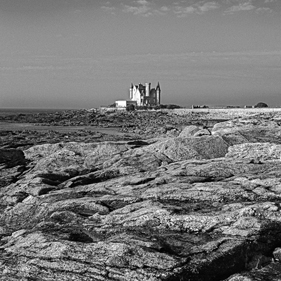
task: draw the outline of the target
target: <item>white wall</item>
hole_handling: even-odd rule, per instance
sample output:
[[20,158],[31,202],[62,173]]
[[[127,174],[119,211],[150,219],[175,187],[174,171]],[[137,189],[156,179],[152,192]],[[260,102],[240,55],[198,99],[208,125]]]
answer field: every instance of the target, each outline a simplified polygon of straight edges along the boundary
[[127,101],[125,100],[118,100],[120,101],[115,101],[116,107],[118,108],[123,107],[121,108],[126,108],[127,104]]

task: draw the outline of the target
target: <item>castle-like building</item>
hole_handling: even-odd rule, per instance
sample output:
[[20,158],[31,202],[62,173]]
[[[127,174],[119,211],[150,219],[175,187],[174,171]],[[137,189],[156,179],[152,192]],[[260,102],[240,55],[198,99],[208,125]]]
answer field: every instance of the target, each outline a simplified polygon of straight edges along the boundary
[[129,97],[131,101],[136,101],[138,107],[139,106],[153,106],[160,105],[161,97],[161,91],[159,81],[156,87],[157,88],[151,88],[151,83],[145,83],[145,85],[139,84],[140,85],[135,85],[131,84],[131,86],[129,90]]
[[115,101],[115,107],[121,109],[127,108],[130,104],[131,105],[135,107],[138,106],[155,106],[160,105],[161,97],[161,91],[159,81],[156,87],[157,88],[151,88],[151,83],[145,83],[145,85],[140,84],[136,85],[131,84],[131,86],[129,90],[129,100],[119,100]]

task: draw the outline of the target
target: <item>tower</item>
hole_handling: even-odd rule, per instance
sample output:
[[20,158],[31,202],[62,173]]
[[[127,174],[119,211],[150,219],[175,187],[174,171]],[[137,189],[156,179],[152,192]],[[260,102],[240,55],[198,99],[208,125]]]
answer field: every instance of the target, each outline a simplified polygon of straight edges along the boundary
[[151,83],[145,83],[145,86],[146,90],[145,88],[146,93],[145,96],[148,97],[150,96],[150,93]]
[[156,88],[156,104],[159,105],[160,105],[161,99],[161,91],[159,81]]
[[131,85],[131,86],[129,90],[129,99],[131,99],[132,101],[133,97],[133,92],[134,86],[132,82]]

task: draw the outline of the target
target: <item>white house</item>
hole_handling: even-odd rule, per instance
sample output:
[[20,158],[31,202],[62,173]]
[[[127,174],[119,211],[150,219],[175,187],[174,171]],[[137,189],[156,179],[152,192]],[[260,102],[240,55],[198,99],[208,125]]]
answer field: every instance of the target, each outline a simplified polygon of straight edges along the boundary
[[115,101],[115,105],[117,109],[126,109],[129,105],[133,105],[135,108],[137,105],[137,101],[127,100],[117,100],[119,101]]

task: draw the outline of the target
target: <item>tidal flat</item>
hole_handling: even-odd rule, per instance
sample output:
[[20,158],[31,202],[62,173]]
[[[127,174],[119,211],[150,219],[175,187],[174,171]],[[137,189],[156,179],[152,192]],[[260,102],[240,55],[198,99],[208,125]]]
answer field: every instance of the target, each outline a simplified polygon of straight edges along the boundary
[[67,110],[43,112],[0,114],[0,281],[49,280],[105,280],[232,281],[281,280],[281,109],[210,110],[112,111],[94,110]]

